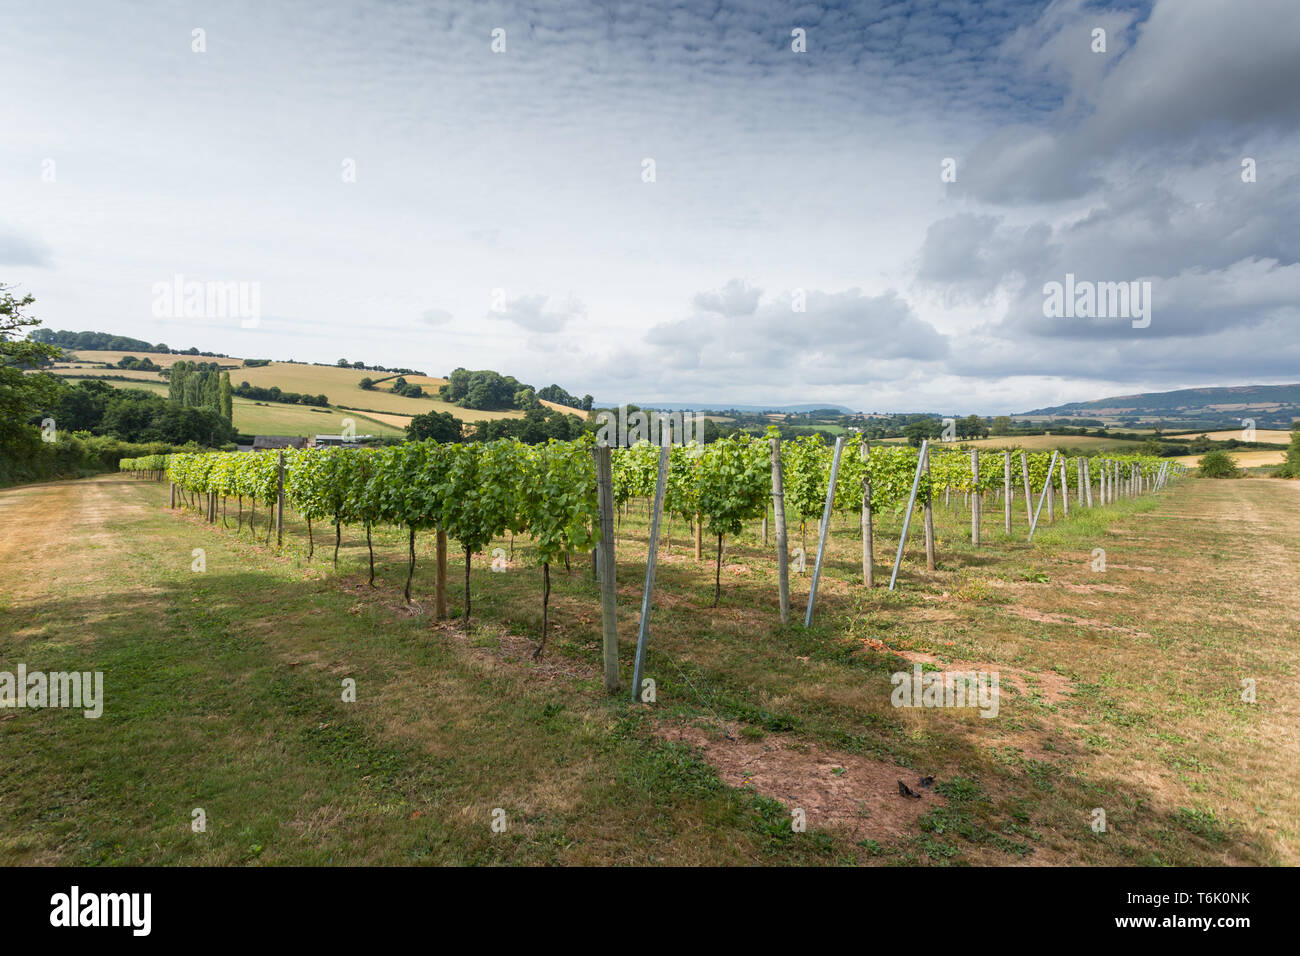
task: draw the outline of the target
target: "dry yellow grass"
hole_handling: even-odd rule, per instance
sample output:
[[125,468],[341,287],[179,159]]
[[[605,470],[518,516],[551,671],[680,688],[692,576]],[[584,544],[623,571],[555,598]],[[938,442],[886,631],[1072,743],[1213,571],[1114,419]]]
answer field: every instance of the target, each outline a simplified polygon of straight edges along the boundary
[[396,427],[404,429],[410,423],[412,416],[402,415],[389,413],[371,412],[364,413],[365,417]]
[[[1232,451],[1227,452],[1238,466],[1244,468],[1281,465],[1287,454],[1280,450],[1260,450]],[[1202,455],[1189,455],[1179,457],[1174,460],[1192,467],[1196,467]]]
[[48,370],[52,373],[76,381],[111,375],[120,378],[125,378],[130,380],[154,384],[161,384],[165,387],[167,383],[155,372],[118,369],[88,368],[75,368],[68,366],[60,365]]
[[[1291,432],[1278,429],[1257,429],[1254,438],[1249,440],[1266,443],[1275,443],[1286,444],[1290,442]],[[1230,429],[1197,434],[1203,434],[1211,440],[1222,441],[1234,439],[1241,441],[1247,440],[1242,429]],[[1186,434],[1179,437],[1190,437]]]
[[177,361],[215,362],[224,367],[233,368],[242,364],[242,358],[221,358],[210,355],[177,355],[165,353],[99,350],[72,349],[67,351],[77,356],[80,364],[93,363],[115,364],[124,357],[129,355],[142,360],[147,357],[156,365],[163,367],[169,367]]
[[990,438],[960,443],[963,447],[993,448],[1012,447],[1033,451],[1048,450],[1063,447],[1087,449],[1091,451],[1109,451],[1122,452],[1131,450],[1142,443],[1138,442],[1108,438],[1100,438],[1089,436],[1041,435],[1027,436],[991,436]]

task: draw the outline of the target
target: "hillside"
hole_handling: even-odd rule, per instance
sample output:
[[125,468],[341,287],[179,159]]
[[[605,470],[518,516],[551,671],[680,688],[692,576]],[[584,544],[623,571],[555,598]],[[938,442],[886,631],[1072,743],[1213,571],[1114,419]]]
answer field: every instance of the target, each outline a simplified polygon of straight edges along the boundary
[[[245,434],[304,434],[340,432],[343,418],[353,418],[358,434],[399,435],[414,415],[432,412],[449,412],[460,421],[471,424],[491,419],[524,417],[522,410],[481,411],[463,408],[432,397],[410,398],[391,393],[393,373],[280,361],[253,367],[243,366],[243,359],[201,355],[78,349],[72,361],[56,363],[49,371],[72,380],[110,376],[106,381],[112,386],[125,388],[140,387],[165,395],[167,382],[158,372],[119,369],[112,366],[128,354],[166,369],[177,361],[215,362],[229,371],[234,387],[246,382],[255,387],[279,387],[282,391],[326,395],[330,403],[327,409],[271,402],[257,402],[237,396],[233,399],[235,427]],[[404,375],[405,380],[434,394],[447,379],[430,376]],[[572,408],[543,400],[544,408],[575,414]],[[381,380],[373,390],[362,389],[360,383],[364,379]]]
[[1234,423],[1244,417],[1255,417],[1261,427],[1265,421],[1287,427],[1292,418],[1300,417],[1300,384],[1196,388],[1118,396],[1035,409],[1021,414],[1025,416],[1049,416],[1120,417],[1137,419],[1154,417],[1169,421],[1188,419]]

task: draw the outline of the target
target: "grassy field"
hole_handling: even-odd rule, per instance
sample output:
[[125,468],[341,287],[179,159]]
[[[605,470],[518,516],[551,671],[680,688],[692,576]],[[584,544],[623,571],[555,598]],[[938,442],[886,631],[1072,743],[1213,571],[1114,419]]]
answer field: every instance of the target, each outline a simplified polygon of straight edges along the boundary
[[[274,362],[266,366],[242,367],[242,359],[215,359],[210,356],[181,356],[147,353],[156,364],[169,367],[174,360],[216,361],[230,368],[232,385],[247,381],[250,385],[268,388],[276,385],[283,391],[328,396],[335,424],[324,427],[304,407],[274,403],[255,407],[250,400],[235,398],[235,425],[242,433],[292,435],[340,431],[342,417],[353,417],[360,432],[380,435],[401,434],[413,415],[435,412],[449,412],[461,422],[471,423],[498,418],[523,418],[523,410],[482,411],[462,408],[434,398],[408,398],[391,394],[392,376],[388,373],[327,366]],[[159,394],[167,394],[167,385],[156,373],[104,368],[86,368],[92,362],[118,362],[124,355],[136,353],[81,350],[76,353],[81,361],[56,365],[51,371],[75,382],[97,375],[120,375],[133,381],[107,380],[108,385],[124,388],[140,387]],[[410,375],[405,380],[435,393],[447,379]],[[389,379],[372,390],[363,390],[359,383],[364,377]],[[541,403],[549,409],[582,415],[573,409],[550,402]]]
[[[168,511],[166,485],[112,476],[0,491],[0,668],[103,670],[107,704],[98,721],[64,710],[0,712],[0,863],[363,864],[367,863],[820,864],[1295,864],[1300,858],[1300,711],[1291,692],[1300,660],[1293,633],[1299,616],[1300,482],[1185,480],[1165,494],[1061,518],[1025,544],[1023,502],[1014,501],[1015,535],[1001,533],[1001,509],[991,506],[981,549],[970,547],[968,515],[937,507],[939,570],[926,573],[915,527],[897,592],[861,587],[859,546],[852,518],[835,518],[814,628],[779,624],[772,555],[755,523],[726,549],[721,606],[713,609],[710,541],[698,566],[679,520],[662,548],[647,674],[658,683],[654,706],[605,696],[599,679],[599,597],[583,556],[552,572],[551,641],[540,663],[530,660],[540,625],[540,575],[527,540],[502,540],[505,572],[490,572],[490,552],[472,560],[473,620],[460,620],[463,558],[452,544],[449,576],[453,621],[432,620],[432,534],[419,533],[413,605],[403,603],[404,534],[375,528],[377,588],[367,587],[365,532],[345,527],[337,572],[329,561],[334,529],[316,526],[316,558],[308,563],[306,527],[291,519],[283,552],[263,545],[263,510],[255,533],[207,525],[192,511]],[[919,664],[930,668],[999,671],[1002,695],[997,718],[949,708],[891,708],[891,674]],[[620,633],[627,686],[647,547],[643,502],[619,519]],[[887,576],[899,519],[884,515],[877,536],[878,575]],[[801,622],[808,575],[793,575],[793,618]],[[807,812],[808,832],[791,832],[791,809]],[[1242,702],[1242,679],[1256,680],[1258,703]],[[342,701],[343,680],[356,680],[356,703]],[[1096,808],[1106,810],[1107,832],[1090,829]],[[191,831],[194,809],[206,812],[207,832]],[[918,801],[898,795],[900,779],[923,794]],[[1092,571],[1095,548],[1105,549],[1106,571]],[[206,570],[193,572],[194,549],[204,550]],[[508,823],[501,834],[490,826],[498,807]]]
[[344,408],[334,406],[320,409],[310,406],[275,403],[256,403],[252,399],[232,398],[234,424],[241,433],[251,435],[292,435],[339,434],[343,428],[345,419],[352,418],[358,435],[404,435],[403,428],[368,415]]
[[[281,403],[262,403],[239,397],[232,397],[233,423],[240,433],[248,435],[292,435],[339,434],[343,428],[343,419],[350,418],[354,421],[358,435],[403,435],[409,417],[362,413],[334,406],[325,408]],[[160,382],[110,382],[106,383],[121,388],[139,388],[165,397],[168,393],[168,384]],[[76,382],[88,379],[69,376],[69,381]]]

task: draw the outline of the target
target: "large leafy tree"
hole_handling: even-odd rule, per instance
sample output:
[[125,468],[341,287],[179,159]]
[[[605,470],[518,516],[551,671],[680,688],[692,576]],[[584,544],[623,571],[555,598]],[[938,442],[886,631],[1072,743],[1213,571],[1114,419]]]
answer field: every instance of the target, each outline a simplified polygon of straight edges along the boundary
[[61,355],[60,347],[18,337],[23,329],[37,325],[41,322],[23,311],[36,300],[29,294],[19,296],[11,286],[0,283],[0,460],[22,461],[33,455],[39,446],[39,431],[31,422],[45,409],[51,407],[56,398],[59,384],[54,377],[44,373],[28,374],[30,370],[38,368]]
[[406,427],[407,436],[410,441],[432,440],[441,443],[461,441],[463,433],[461,422],[448,412],[430,412],[414,416]]

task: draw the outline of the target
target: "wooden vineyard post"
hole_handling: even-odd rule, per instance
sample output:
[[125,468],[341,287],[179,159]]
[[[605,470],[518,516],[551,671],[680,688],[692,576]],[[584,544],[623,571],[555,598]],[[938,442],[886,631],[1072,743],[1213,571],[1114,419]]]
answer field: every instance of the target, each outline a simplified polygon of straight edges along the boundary
[[927,487],[923,510],[924,528],[924,539],[927,562],[927,570],[936,571],[935,536],[933,518],[933,488],[930,481],[930,460],[927,446],[924,456]]
[[[861,528],[862,538],[862,561],[864,585],[869,588],[874,587],[874,566],[873,523],[871,493],[870,470],[868,466],[864,471],[862,494]],[[869,442],[864,441],[861,450],[861,459],[869,465],[870,448]]]
[[176,505],[176,487],[175,483],[170,483],[170,501],[169,508],[175,509]]
[[1077,504],[1081,508],[1084,504],[1084,491],[1083,487],[1084,479],[1084,458],[1081,456],[1076,459],[1076,464],[1077,478],[1076,482]]
[[1062,458],[1060,465],[1060,472],[1062,503],[1064,516],[1068,519],[1069,513],[1070,497],[1068,485],[1068,475],[1066,458]]
[[1021,459],[1023,486],[1027,516],[1027,520],[1032,524],[1033,519],[1032,498],[1030,480],[1027,459],[1027,453],[1022,450],[1020,454]]
[[1012,533],[1012,489],[1011,466],[1011,455],[1009,451],[1004,451],[1004,485],[1003,490],[1005,531],[1008,536]]
[[1052,489],[1052,477],[1059,452],[1054,451],[1047,472],[1045,485],[1032,521],[1029,533],[1028,540],[1032,541],[1038,520],[1041,513],[1044,500],[1047,499]]
[[694,560],[698,563],[702,561],[702,528],[701,515],[697,512],[694,517],[693,531],[694,537],[693,541],[694,545]]
[[971,448],[971,461],[972,490],[971,499],[971,535],[972,545],[976,547],[980,546],[980,525],[982,506],[982,501],[979,491],[979,467],[978,452],[977,448]]
[[[645,655],[649,633],[649,620],[651,612],[657,556],[657,544],[660,518],[665,497],[670,448],[669,444],[662,444],[656,488],[649,532],[649,543],[644,590],[633,678],[633,701],[639,701]],[[698,532],[698,519],[697,515],[697,536]]]
[[1083,475],[1082,484],[1086,498],[1086,504],[1090,510],[1093,506],[1093,497],[1091,485],[1090,462],[1085,458],[1080,458]]
[[823,516],[819,526],[819,543],[808,599],[804,628],[810,628],[813,618],[818,584],[831,524],[835,487],[845,438],[841,435],[836,438],[828,487]]
[[607,444],[593,449],[596,465],[600,539],[597,546],[599,555],[597,563],[601,587],[602,635],[605,691],[612,693],[619,689],[616,581],[611,449]]
[[1055,455],[1047,472],[1045,482],[1045,489],[1047,500],[1048,519],[1049,523],[1054,523],[1055,519]]
[[280,451],[278,457],[277,492],[276,519],[277,537],[277,547],[283,547],[283,522],[284,500],[284,452]]
[[780,613],[782,624],[788,624],[790,607],[787,538],[787,530],[783,489],[783,475],[781,453],[781,439],[774,435],[770,440],[771,447],[772,491],[778,567]]
[[928,449],[928,439],[923,439],[907,509],[904,516],[904,521],[897,553],[889,585],[889,590],[894,590],[897,576],[903,555],[912,512],[914,507],[922,469],[925,463]]
[[436,619],[445,620],[448,616],[447,591],[446,585],[447,551],[447,533],[439,528],[436,532],[435,613]]

